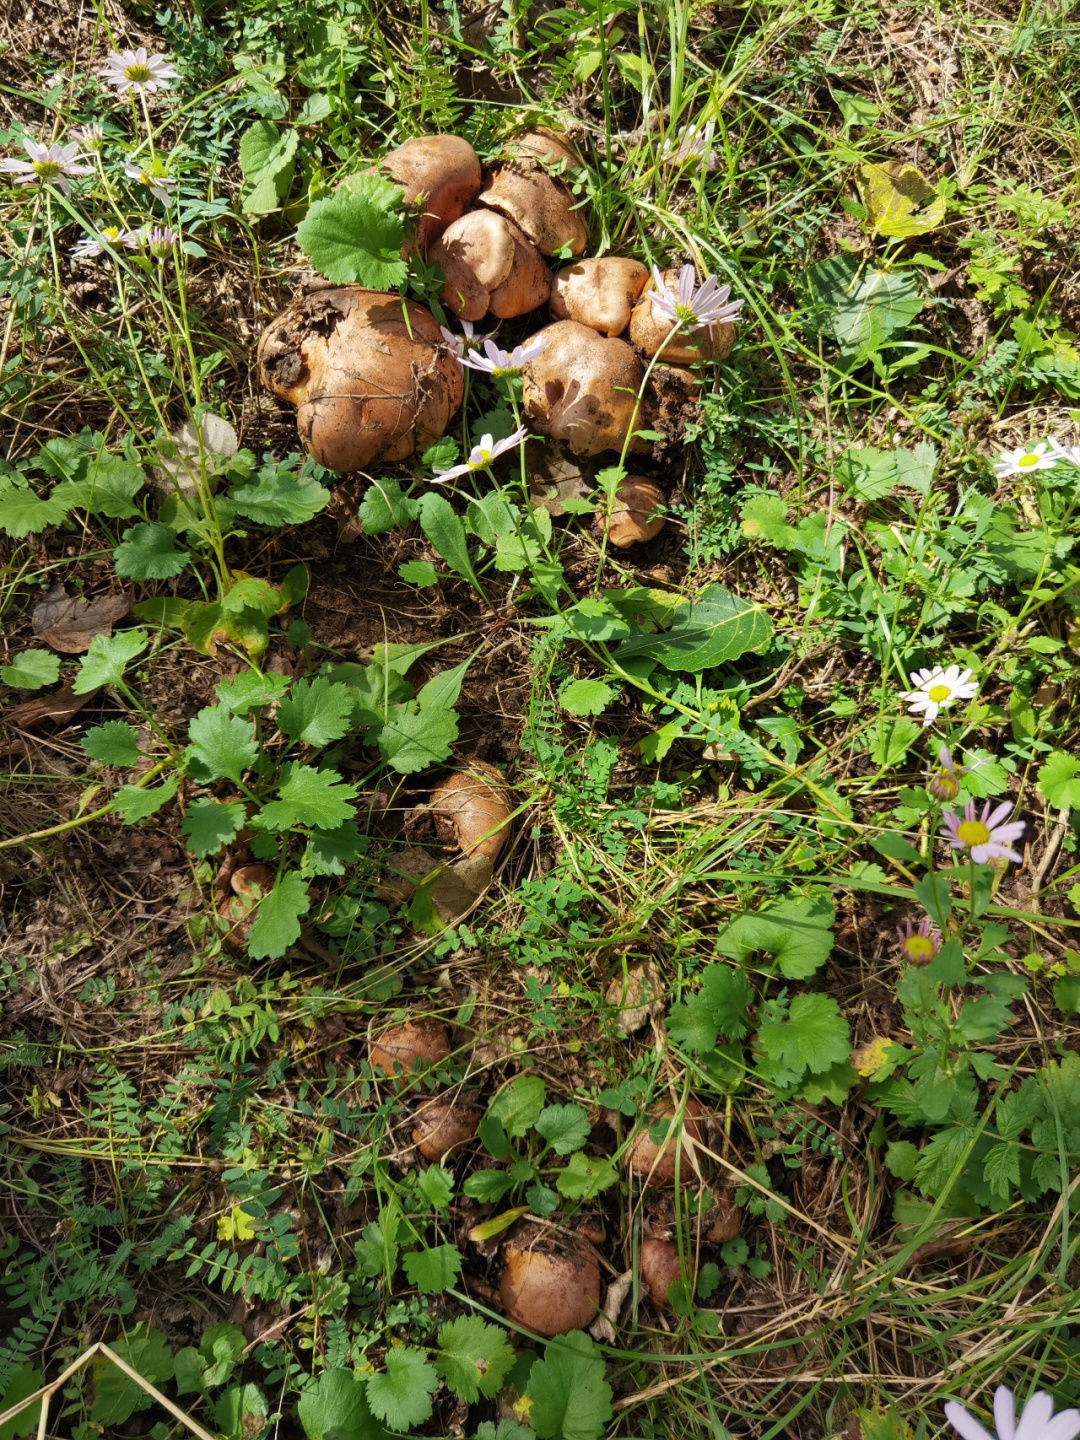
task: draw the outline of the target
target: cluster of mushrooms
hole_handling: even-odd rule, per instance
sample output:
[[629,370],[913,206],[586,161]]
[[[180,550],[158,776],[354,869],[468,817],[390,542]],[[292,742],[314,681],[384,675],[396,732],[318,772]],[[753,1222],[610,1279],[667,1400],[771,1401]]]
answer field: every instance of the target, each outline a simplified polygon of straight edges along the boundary
[[[624,1167],[646,1194],[636,1265],[641,1288],[661,1311],[671,1308],[671,1287],[678,1281],[689,1282],[699,1247],[721,1245],[738,1235],[742,1216],[730,1187],[707,1184],[703,1143],[709,1118],[701,1105],[691,1096],[680,1111],[671,1103],[653,1107],[622,1153]],[[495,1286],[471,1277],[469,1288],[500,1308],[512,1322],[546,1338],[591,1326],[595,1334],[614,1340],[612,1325],[630,1288],[633,1271],[614,1277],[602,1297],[599,1247],[604,1233],[583,1219],[573,1228],[525,1217],[488,1248],[498,1250]],[[414,1099],[407,1123],[415,1153],[431,1163],[453,1164],[472,1145],[486,1110],[476,1091],[452,1089]],[[421,1075],[435,1075],[454,1052],[450,1032],[444,1023],[426,1016],[395,1025],[370,1038],[368,1055],[372,1069],[397,1086],[414,1085]],[[679,1179],[699,1181],[700,1205],[675,1207],[673,1191]],[[684,1226],[683,1255],[675,1241],[680,1207]],[[482,1224],[469,1237],[481,1243],[488,1239]],[[666,1125],[664,1138],[656,1142],[649,1133]],[[688,1210],[692,1210],[689,1243],[685,1243]]]
[[[672,432],[674,417],[692,413],[699,379],[688,366],[724,358],[731,346],[735,327],[721,322],[674,335],[675,321],[653,302],[657,292],[645,264],[627,257],[582,258],[589,240],[586,217],[566,181],[583,163],[566,139],[545,128],[518,135],[486,168],[460,136],[436,135],[412,139],[384,157],[377,169],[402,189],[410,223],[404,250],[438,266],[444,276],[441,304],[462,322],[513,320],[547,305],[554,320],[529,337],[527,349],[536,353],[522,365],[523,408],[533,437],[526,456],[537,502],[559,514],[559,484],[589,490],[579,462],[608,452],[640,454],[651,447],[640,431]],[[420,455],[443,433],[464,398],[460,348],[423,305],[356,285],[319,286],[298,297],[263,333],[258,350],[260,381],[272,395],[296,408],[299,434],[310,455],[330,470],[346,474]],[[663,493],[648,476],[627,475],[605,522],[608,543],[621,548],[652,539],[662,527]],[[552,272],[547,260],[556,256],[575,258]],[[661,277],[668,286],[679,272],[667,270]],[[661,362],[645,370],[663,346]]]

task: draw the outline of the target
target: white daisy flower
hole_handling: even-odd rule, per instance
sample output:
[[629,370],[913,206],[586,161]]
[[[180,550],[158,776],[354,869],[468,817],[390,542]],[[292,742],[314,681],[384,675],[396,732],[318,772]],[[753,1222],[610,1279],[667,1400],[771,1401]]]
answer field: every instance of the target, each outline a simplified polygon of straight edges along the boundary
[[1065,446],[1057,438],[1051,438],[1050,443],[1056,459],[1080,468],[1080,445]]
[[147,94],[152,94],[159,90],[170,88],[170,83],[176,74],[175,67],[166,56],[152,54],[144,47],[110,53],[97,74],[121,95],[133,92]]
[[1051,468],[1057,463],[1059,456],[1050,452],[1054,441],[1044,440],[1027,447],[1022,446],[1012,451],[1003,452],[994,463],[994,469],[997,476],[1001,478],[1025,474],[1040,470]]
[[490,433],[482,435],[478,444],[472,449],[466,462],[450,468],[435,475],[431,483],[443,484],[450,480],[490,466],[499,456],[520,445],[527,435],[526,427],[522,427],[497,442]]
[[696,282],[696,271],[692,265],[686,264],[681,269],[674,293],[668,289],[659,267],[653,265],[653,281],[656,293],[651,295],[653,305],[684,331],[692,331],[718,324],[734,324],[744,303],[742,299],[730,300],[730,285],[720,286],[718,276],[709,275],[699,287]]
[[464,333],[464,338],[457,335],[447,327],[440,325],[440,331],[448,348],[456,358],[462,361],[467,350],[480,342],[475,336],[473,322],[466,320],[461,322]]
[[95,122],[89,124],[76,127],[72,133],[82,151],[88,153],[99,153],[104,147],[104,133],[102,124]]
[[546,342],[543,338],[535,339],[508,352],[499,348],[491,338],[485,338],[483,346],[483,356],[474,350],[465,350],[460,358],[463,365],[469,368],[487,373],[497,378],[506,378],[518,375],[527,363],[538,356],[544,350]]
[[939,666],[914,672],[910,678],[914,689],[900,694],[900,699],[906,702],[911,714],[923,713],[923,726],[932,724],[940,711],[950,707],[958,700],[972,699],[978,692],[978,684],[972,678],[972,672],[954,664],[945,669]]
[[[1028,1399],[1017,1421],[1014,1396],[1007,1387],[1001,1386],[996,1390],[994,1400],[994,1417],[996,1428],[996,1440],[1075,1440],[1080,1433],[1080,1410],[1068,1409],[1053,1417],[1053,1399],[1045,1392],[1037,1392]],[[955,1401],[948,1401],[944,1408],[949,1423],[964,1440],[995,1440],[995,1436]]]
[[169,176],[157,168],[148,169],[137,162],[129,159],[123,166],[124,173],[127,178],[148,187],[153,195],[163,204],[167,204],[170,197],[170,191],[175,189],[177,182],[174,177]]
[[65,144],[43,143],[23,136],[22,147],[28,159],[9,158],[0,159],[0,171],[17,176],[16,184],[37,184],[54,185],[70,198],[71,190],[68,180],[90,174],[92,168],[78,163],[78,147],[76,143]]
[[143,238],[145,244],[151,255],[157,258],[167,258],[172,255],[173,247],[179,242],[179,234],[168,226],[154,226],[149,229]]
[[100,256],[106,246],[134,249],[138,246],[138,237],[134,232],[124,230],[116,226],[103,227],[95,236],[85,236],[72,247],[70,252],[73,259],[91,259]]

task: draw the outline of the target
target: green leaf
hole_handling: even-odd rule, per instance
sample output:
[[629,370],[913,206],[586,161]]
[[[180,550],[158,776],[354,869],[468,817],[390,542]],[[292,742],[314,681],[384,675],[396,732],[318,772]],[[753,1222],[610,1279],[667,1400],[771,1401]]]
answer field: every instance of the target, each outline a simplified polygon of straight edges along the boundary
[[213,1405],[213,1415],[215,1424],[228,1440],[257,1440],[267,1429],[268,1408],[266,1400],[258,1386],[249,1383],[231,1387],[220,1395]]
[[244,772],[255,763],[258,753],[254,722],[231,713],[223,706],[216,704],[199,710],[189,723],[189,744],[185,753],[190,759],[194,759],[207,779],[227,778],[239,784]]
[[405,278],[408,269],[400,254],[405,233],[399,211],[403,192],[378,175],[356,175],[331,196],[315,201],[297,230],[297,243],[318,272],[334,284],[358,283],[376,290],[394,290]]
[[535,1129],[559,1155],[567,1155],[582,1146],[589,1137],[591,1126],[587,1113],[577,1104],[548,1105],[541,1113],[535,1124]]
[[251,483],[233,486],[229,492],[229,499],[237,513],[258,524],[272,527],[307,523],[329,503],[331,492],[309,475],[299,474],[285,467],[265,466]]
[[423,560],[412,560],[401,563],[398,568],[398,573],[401,579],[408,583],[425,588],[439,584],[439,573],[429,561]]
[[1039,769],[1037,780],[1039,790],[1050,806],[1056,809],[1080,809],[1080,757],[1070,755],[1063,751],[1054,751]]
[[884,768],[896,768],[923,731],[918,722],[908,717],[888,718],[880,717],[870,728],[864,737],[867,751],[874,764]]
[[367,489],[358,511],[358,520],[365,535],[378,535],[395,528],[402,528],[416,518],[419,508],[417,501],[404,495],[397,480],[392,478],[386,478],[375,483]]
[[746,1014],[753,997],[753,992],[743,971],[713,963],[704,971],[700,990],[672,1006],[665,1024],[669,1035],[676,1044],[684,1045],[699,1055],[707,1055],[714,1050],[721,1032],[729,1040],[739,1040],[747,1033]]
[[103,686],[116,684],[122,679],[127,665],[147,648],[149,641],[148,632],[140,627],[107,636],[100,634],[94,637],[87,652],[83,657],[73,687],[74,694],[83,694]]
[[560,1172],[556,1181],[556,1187],[559,1193],[569,1200],[580,1201],[593,1198],[618,1181],[618,1172],[608,1158],[588,1156],[579,1151],[572,1155],[565,1169]]
[[946,877],[934,871],[930,871],[914,885],[914,892],[928,915],[942,933],[947,933],[947,920],[952,907],[952,900],[949,882]]
[[886,1167],[892,1175],[907,1184],[914,1178],[919,1153],[917,1148],[913,1143],[902,1141],[895,1141],[889,1143],[885,1156]]
[[263,806],[255,819],[259,828],[282,831],[298,824],[308,825],[331,831],[352,817],[357,787],[342,780],[335,772],[291,762],[282,767],[283,778],[278,787],[278,799]]
[[119,576],[140,581],[169,579],[181,574],[191,558],[190,552],[176,549],[176,534],[171,527],[160,522],[147,522],[130,527],[124,531],[123,542],[114,549],[114,567]]
[[[0,1413],[12,1408],[41,1388],[42,1372],[29,1361],[12,1371],[5,1390],[0,1395]],[[27,1407],[16,1416],[0,1426],[0,1440],[21,1440],[36,1430],[39,1420],[42,1402],[39,1400]]]
[[415,698],[421,712],[429,711],[450,710],[459,698],[465,675],[471,662],[471,657],[457,666],[439,673],[424,685]]
[[546,1091],[543,1079],[534,1075],[519,1075],[510,1081],[490,1103],[488,1113],[500,1122],[508,1137],[512,1139],[523,1137],[536,1123],[544,1106]]
[[820,994],[803,994],[795,997],[791,1003],[787,1021],[765,1023],[759,1027],[758,1038],[761,1049],[767,1057],[800,1077],[807,1071],[819,1075],[834,1065],[846,1061],[850,1054],[850,1035],[847,1021],[834,998]]
[[461,1270],[462,1258],[460,1251],[453,1244],[444,1244],[418,1251],[409,1252],[403,1258],[403,1268],[407,1278],[422,1294],[444,1294],[454,1283]]
[[423,709],[414,701],[392,706],[378,734],[378,746],[383,759],[401,774],[411,774],[448,759],[458,734],[458,716],[451,710]]
[[246,809],[241,802],[223,803],[212,799],[204,798],[193,801],[189,806],[182,822],[181,828],[187,840],[187,848],[198,858],[204,858],[218,852],[233,841],[245,823]]
[[910,450],[883,451],[871,446],[848,449],[838,459],[836,469],[837,478],[855,498],[867,501],[880,500],[901,485],[913,489],[925,497],[930,491],[939,452],[931,442],[919,442]]
[[634,637],[619,647],[614,658],[620,663],[630,657],[649,656],[668,669],[696,673],[730,662],[749,652],[759,652],[769,643],[773,632],[772,621],[759,606],[744,601],[717,584],[710,584],[694,601],[676,608],[673,626],[667,633]]
[[112,811],[119,816],[125,824],[137,823],[156,813],[176,795],[179,785],[179,772],[172,772],[160,786],[154,787],[122,786],[113,796]]
[[227,1381],[244,1350],[247,1342],[242,1328],[234,1323],[222,1322],[208,1328],[200,1338],[199,1351],[208,1364],[203,1379],[208,1387],[220,1386]]
[[811,298],[824,314],[841,350],[841,356],[850,370],[864,363],[885,345],[904,332],[923,308],[924,302],[917,294],[915,273],[910,270],[883,271],[872,268],[862,271],[853,257],[838,256],[817,262],[808,269],[806,279]]
[[385,1433],[372,1414],[367,1399],[365,1379],[345,1369],[326,1369],[303,1391],[297,1406],[297,1416],[308,1440],[381,1440]]
[[219,702],[233,713],[244,714],[256,709],[261,709],[282,699],[289,689],[291,682],[290,677],[274,672],[260,673],[254,669],[239,673],[230,679],[220,681],[215,690]]
[[117,767],[129,767],[135,764],[139,758],[138,737],[136,731],[124,722],[112,721],[93,728],[84,735],[80,742],[88,758]]
[[12,538],[21,539],[32,533],[38,533],[50,526],[59,524],[66,518],[68,507],[61,498],[49,497],[42,500],[27,486],[13,484],[7,476],[0,474],[0,530]]
[[482,1203],[497,1203],[512,1187],[514,1182],[504,1171],[490,1170],[482,1170],[469,1175],[464,1182],[462,1188],[465,1195]]
[[830,955],[833,941],[831,929],[835,914],[834,907],[826,896],[774,901],[757,911],[738,914],[721,932],[716,944],[717,953],[745,964],[754,953],[763,952],[774,957],[782,975],[789,979],[803,979],[814,973]]
[[482,594],[482,588],[473,568],[468,552],[463,522],[445,497],[436,491],[430,490],[423,495],[418,503],[418,516],[421,528],[433,547],[454,572],[467,580]]
[[275,719],[280,730],[288,739],[319,747],[341,738],[349,731],[353,704],[346,684],[332,682],[328,677],[319,677],[311,681],[301,680],[295,682],[289,695],[279,703]]
[[367,1382],[367,1398],[372,1412],[393,1430],[404,1432],[427,1421],[432,1413],[432,1396],[438,1385],[438,1375],[422,1351],[408,1346],[401,1346],[388,1349],[385,1360],[386,1373],[372,1375]]
[[360,859],[364,855],[366,842],[354,821],[348,820],[341,825],[332,829],[314,829],[311,833],[302,861],[304,872],[319,875],[345,875],[347,867]]
[[559,691],[559,701],[570,714],[577,716],[594,716],[603,712],[619,692],[616,688],[602,681],[591,679],[571,679],[563,684]]
[[528,1418],[540,1440],[598,1440],[612,1415],[612,1391],[606,1380],[603,1356],[588,1334],[578,1331],[548,1342],[545,1348],[544,1359],[533,1366],[529,1376],[527,1393],[532,1402]]
[[46,649],[29,649],[18,654],[13,662],[0,668],[0,679],[9,686],[20,689],[35,690],[56,682],[59,677],[60,658]]
[[434,1357],[435,1370],[455,1396],[469,1404],[475,1403],[479,1397],[494,1398],[500,1391],[517,1358],[503,1331],[496,1325],[485,1322],[479,1316],[465,1315],[442,1325],[438,1332],[438,1351]]
[[869,227],[873,233],[895,239],[908,239],[925,234],[940,226],[945,216],[946,200],[915,165],[896,159],[884,165],[864,164],[860,167],[860,187]]
[[291,188],[299,137],[293,128],[281,131],[267,120],[257,120],[245,131],[240,141],[239,158],[244,181],[241,191],[241,207],[245,214],[259,216],[279,208]]
[[[104,1356],[90,1362],[94,1379],[94,1396],[90,1412],[91,1422],[109,1429],[122,1425],[135,1413],[149,1408],[154,1402],[152,1397]],[[171,1378],[174,1368],[173,1355],[161,1330],[152,1330],[147,1333],[116,1341],[112,1346],[116,1354],[144,1379],[159,1387]]]
[[247,952],[253,959],[280,958],[300,935],[300,917],[308,912],[311,901],[306,884],[297,871],[288,871],[277,877],[272,888],[260,901],[248,936]]

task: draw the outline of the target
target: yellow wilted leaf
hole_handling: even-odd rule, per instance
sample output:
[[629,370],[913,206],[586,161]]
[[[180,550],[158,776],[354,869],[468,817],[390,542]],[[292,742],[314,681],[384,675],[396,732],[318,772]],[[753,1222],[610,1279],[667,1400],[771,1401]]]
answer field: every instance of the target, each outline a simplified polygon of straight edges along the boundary
[[229,1214],[220,1216],[217,1227],[217,1239],[223,1242],[245,1242],[253,1239],[255,1234],[251,1216],[240,1205],[234,1205]]
[[886,1065],[893,1042],[886,1037],[876,1037],[855,1050],[851,1057],[851,1064],[860,1076],[869,1077],[874,1075]]
[[894,161],[884,165],[867,164],[860,167],[860,185],[868,224],[875,233],[891,238],[902,239],[922,235],[941,225],[945,214],[945,199],[915,166],[902,161]]

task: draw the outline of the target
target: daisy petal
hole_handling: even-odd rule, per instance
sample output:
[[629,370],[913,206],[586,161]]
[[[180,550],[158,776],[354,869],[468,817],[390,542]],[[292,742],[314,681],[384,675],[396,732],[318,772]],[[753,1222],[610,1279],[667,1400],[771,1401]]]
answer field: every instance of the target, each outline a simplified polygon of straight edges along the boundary
[[956,1401],[948,1401],[944,1407],[947,1420],[964,1440],[993,1440],[993,1438],[983,1426],[961,1406]]
[[995,1392],[994,1403],[995,1423],[999,1440],[1014,1440],[1016,1424],[1015,1413],[1015,1401],[1012,1391],[1006,1386],[999,1386]]

